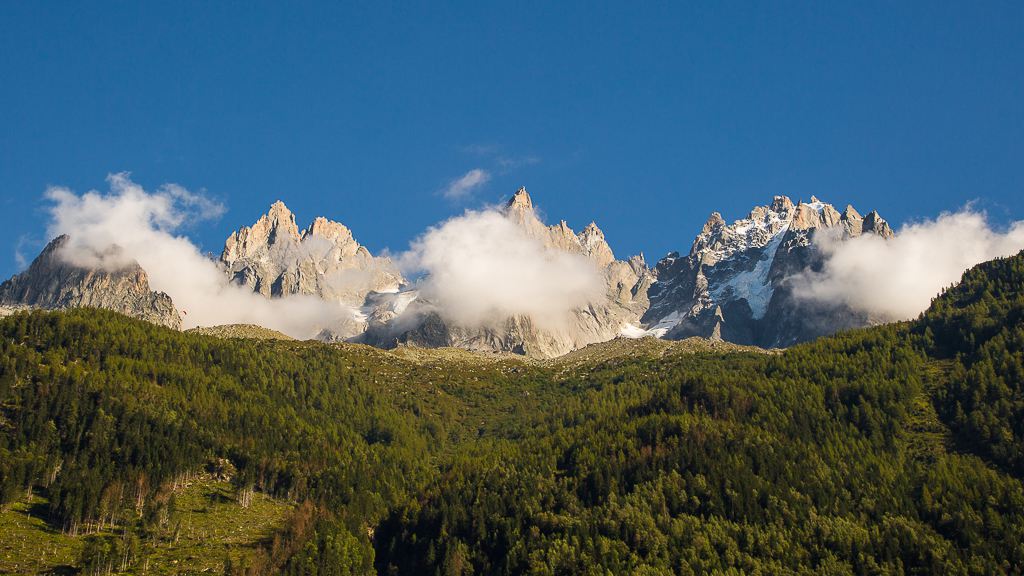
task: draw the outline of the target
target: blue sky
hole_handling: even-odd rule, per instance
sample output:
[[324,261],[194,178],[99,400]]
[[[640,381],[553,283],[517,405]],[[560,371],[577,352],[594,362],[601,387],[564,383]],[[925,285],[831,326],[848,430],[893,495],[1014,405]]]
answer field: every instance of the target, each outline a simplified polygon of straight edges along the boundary
[[[710,211],[719,209],[730,221],[779,193],[878,210],[895,224],[957,208],[972,200],[1001,223],[1024,218],[1024,2],[705,3],[636,6],[589,3],[422,3],[343,5],[339,3],[137,3],[7,2],[0,4],[0,241],[0,276],[16,272],[18,246],[31,258],[45,241],[47,185],[104,189],[107,173],[126,171],[148,188],[170,181],[222,200],[229,209],[220,220],[188,231],[204,248],[218,253],[229,230],[251,222],[278,198],[298,213],[301,226],[319,214],[343,221],[370,250],[401,250],[426,227],[463,210],[498,201],[525,184],[550,221],[563,218],[578,229],[595,219],[620,257],[643,250],[651,261],[671,250],[685,251]],[[477,169],[489,175],[453,199],[442,194],[449,183]]]

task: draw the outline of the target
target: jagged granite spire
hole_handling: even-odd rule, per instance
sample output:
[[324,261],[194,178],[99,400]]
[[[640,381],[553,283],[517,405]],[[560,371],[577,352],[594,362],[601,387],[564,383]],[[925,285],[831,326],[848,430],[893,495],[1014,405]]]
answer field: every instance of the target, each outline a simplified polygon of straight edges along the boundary
[[280,244],[288,244],[297,243],[300,239],[298,228],[294,214],[287,207],[282,201],[278,200],[273,203],[267,213],[263,215],[250,227],[243,227],[231,234],[225,243],[225,247],[220,260],[229,265],[240,259],[251,258],[267,248]]
[[506,207],[510,209],[514,209],[533,210],[533,205],[532,199],[524,185],[524,187],[519,188],[507,203]]
[[327,300],[361,307],[368,292],[396,290],[404,280],[389,259],[375,257],[355,240],[350,229],[340,223],[319,216],[300,233],[295,216],[282,201],[277,201],[251,226],[244,226],[227,237],[220,261],[231,279],[267,297],[278,297],[296,294],[315,295]]
[[884,238],[891,238],[895,235],[888,223],[874,210],[863,218],[863,231],[874,233]]

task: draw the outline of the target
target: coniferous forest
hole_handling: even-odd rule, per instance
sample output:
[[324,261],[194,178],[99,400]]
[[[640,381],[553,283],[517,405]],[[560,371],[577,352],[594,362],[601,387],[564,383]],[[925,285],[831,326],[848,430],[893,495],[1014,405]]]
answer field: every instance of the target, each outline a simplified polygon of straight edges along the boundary
[[[219,338],[165,329],[100,310],[18,313],[0,322],[0,516],[31,499],[39,535],[76,544],[74,557],[48,568],[63,573],[188,573],[187,567],[160,565],[161,551],[183,545],[176,522],[185,484],[214,477],[225,486],[222,498],[244,518],[254,500],[278,511],[272,530],[240,551],[235,541],[211,542],[225,551],[213,560],[224,574],[1017,574],[1024,571],[1024,253],[975,267],[915,321],[851,331],[775,353],[699,346],[682,352],[593,355],[575,363],[483,358],[443,352],[392,353],[357,345]],[[18,559],[0,557],[0,571],[14,571]],[[16,535],[0,527],[0,551]]]

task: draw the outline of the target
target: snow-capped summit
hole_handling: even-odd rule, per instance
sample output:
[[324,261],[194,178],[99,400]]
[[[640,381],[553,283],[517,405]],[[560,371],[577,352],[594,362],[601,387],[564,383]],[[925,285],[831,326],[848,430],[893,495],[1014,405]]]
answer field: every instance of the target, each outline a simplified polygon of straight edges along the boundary
[[753,208],[747,217],[728,224],[718,212],[712,213],[693,243],[689,254],[685,259],[674,253],[663,258],[654,269],[658,279],[649,292],[651,306],[642,319],[652,334],[672,338],[696,335],[764,346],[785,346],[844,328],[866,324],[870,320],[839,305],[824,307],[794,300],[786,281],[795,273],[820,265],[821,257],[813,241],[816,234],[825,229],[842,240],[870,232],[887,239],[893,236],[892,228],[874,211],[864,218],[850,205],[841,213],[831,205],[812,196],[809,202],[794,202],[786,196],[774,196],[772,204]]

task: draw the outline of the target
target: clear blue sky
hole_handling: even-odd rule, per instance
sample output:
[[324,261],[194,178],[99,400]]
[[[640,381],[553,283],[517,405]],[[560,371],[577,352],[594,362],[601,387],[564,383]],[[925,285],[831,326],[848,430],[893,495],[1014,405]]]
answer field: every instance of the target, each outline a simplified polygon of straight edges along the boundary
[[[974,198],[999,223],[1024,217],[1024,2],[772,2],[632,7],[579,3],[365,3],[161,3],[3,2],[0,10],[0,276],[16,271],[15,249],[20,241],[31,258],[45,241],[44,188],[55,183],[80,191],[105,187],[105,174],[127,170],[147,188],[171,181],[223,200],[230,209],[221,220],[192,231],[193,239],[217,253],[230,229],[252,222],[275,198],[285,200],[304,224],[317,214],[341,220],[372,250],[401,249],[423,228],[461,210],[499,199],[526,184],[551,221],[562,217],[578,229],[596,219],[620,257],[643,250],[651,262],[673,248],[684,252],[710,211],[719,210],[730,220],[777,194],[855,204],[862,212],[875,208],[896,224],[961,206]],[[493,178],[459,203],[438,195],[448,182],[475,168],[489,171]]]

